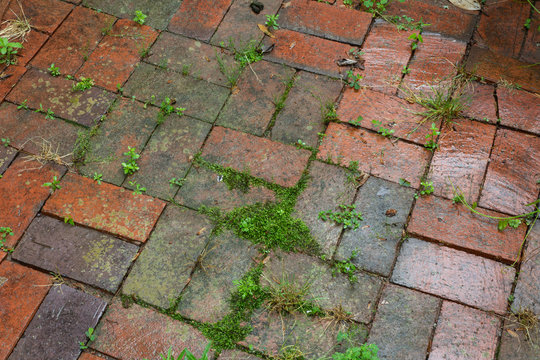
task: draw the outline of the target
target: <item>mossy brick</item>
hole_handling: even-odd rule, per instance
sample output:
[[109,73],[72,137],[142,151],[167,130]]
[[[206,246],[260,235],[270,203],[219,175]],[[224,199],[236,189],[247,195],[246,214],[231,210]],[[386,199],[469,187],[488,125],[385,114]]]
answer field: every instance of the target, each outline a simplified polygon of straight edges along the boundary
[[233,0],[216,0],[210,3],[205,1],[193,0],[184,0],[178,10],[172,18],[168,26],[168,30],[175,33],[187,36],[203,41],[209,41],[228,10]]
[[93,136],[90,141],[90,148],[86,156],[86,164],[81,168],[82,173],[92,178],[94,173],[103,174],[103,180],[114,184],[120,186],[124,180],[125,175],[121,164],[129,158],[123,154],[128,151],[128,147],[136,148],[136,152],[140,154],[155,128],[157,124],[158,109],[150,105],[145,109],[142,103],[121,98],[113,107],[111,111],[100,126],[97,135]]
[[77,82],[60,77],[52,77],[44,71],[33,68],[26,72],[17,85],[8,95],[7,100],[17,104],[20,104],[27,100],[27,105],[30,109],[35,110],[40,109],[40,104],[46,113],[49,109],[53,111],[54,115],[77,123],[84,126],[92,126],[104,115],[114,99],[114,94],[98,88],[94,87],[85,91],[73,91],[72,87]]
[[177,100],[175,106],[186,108],[185,114],[207,122],[213,122],[216,118],[227,98],[229,94],[229,90],[224,87],[209,83],[203,80],[182,76],[175,72],[159,68],[149,64],[144,63],[140,63],[128,81],[125,86],[124,93],[128,96],[134,96],[138,99],[144,101],[150,101],[152,96],[155,95],[155,103],[159,106],[166,97]]
[[530,233],[527,242],[527,246],[523,256],[519,275],[514,295],[515,297],[511,307],[514,313],[527,309],[531,311],[538,317],[540,317],[540,255],[538,251],[540,248],[540,224],[536,222]]
[[46,203],[43,209],[44,212],[61,218],[71,216],[75,223],[83,225],[136,241],[142,242],[146,241],[165,205],[162,201],[145,195],[135,194],[122,188],[103,182],[99,184],[94,180],[70,173],[62,179],[61,188],[54,193]]
[[360,268],[388,277],[397,252],[398,245],[404,233],[406,222],[413,202],[414,190],[376,177],[370,177],[364,185],[360,188],[355,201],[356,211],[361,212],[363,220],[357,230],[348,229],[344,231],[336,255],[341,260],[349,259],[355,250],[359,254],[351,261]]
[[156,228],[143,251],[137,260],[125,282],[122,289],[123,294],[132,295],[150,304],[164,308],[169,308],[171,300],[176,300],[184,288],[189,282],[191,273],[199,256],[207,243],[212,229],[210,221],[203,216],[194,211],[173,206],[169,206],[164,212],[157,223]]
[[110,19],[110,21],[104,28],[111,27],[110,32],[102,39],[97,47],[92,53],[82,67],[77,73],[77,77],[85,77],[93,79],[95,84],[111,91],[117,91],[117,84],[123,85],[127,80],[141,58],[141,54],[153,44],[159,34],[147,25],[140,25],[131,20],[123,19],[114,22],[115,19]]
[[31,65],[42,69],[46,69],[53,63],[60,68],[61,73],[66,74],[74,74],[84,62],[96,47],[103,36],[102,31],[111,21],[115,21],[113,17],[84,7],[76,7],[69,15],[38,53],[31,62]]
[[[218,85],[229,86],[227,77],[222,72],[219,64],[217,60],[218,56],[222,58],[225,68],[230,69],[234,68],[238,66],[231,55],[221,48],[210,45],[203,42],[167,32],[162,32],[152,47],[149,58],[144,59],[148,62],[161,67],[165,66],[170,69],[180,73],[204,80]],[[191,24],[190,21],[185,24]]]
[[113,293],[117,290],[138,250],[137,246],[117,239],[111,236],[89,229],[67,224],[63,221],[45,216],[37,216],[28,228],[12,256],[15,260],[98,287]]
[[289,187],[294,186],[300,179],[310,156],[309,151],[282,144],[226,128],[215,126],[211,132],[203,148],[202,157],[209,161],[225,167],[230,167],[238,171],[250,171],[251,175],[282,186]]
[[17,83],[26,71],[26,67],[20,66],[12,65],[3,70],[4,74],[9,77],[4,78],[0,84],[0,101],[3,101],[8,94]]
[[0,335],[3,339],[0,343],[0,357],[5,360],[13,349],[37,310],[39,306],[49,290],[50,284],[49,276],[45,274],[13,262],[8,260],[0,261],[0,299],[2,303],[0,310]]
[[[23,44],[23,48],[18,51],[17,60],[17,66],[25,66],[34,56],[47,40],[48,40],[49,36],[43,33],[36,31],[30,31],[27,35]],[[16,39],[20,41],[20,38]]]
[[128,177],[124,183],[128,188],[133,188],[129,181],[137,182],[146,188],[149,195],[167,199],[175,195],[177,190],[176,186],[171,187],[169,181],[173,178],[181,179],[185,177],[194,156],[201,148],[205,139],[211,128],[210,124],[185,116],[181,117],[172,113],[153,133],[137,161],[140,168],[136,173]]
[[540,358],[540,329],[538,326],[528,329],[523,326],[517,316],[510,314],[504,322],[498,356],[498,360],[527,360]]
[[0,148],[0,175],[3,174],[8,167],[17,155],[17,150],[14,148],[10,146],[1,145]]
[[540,95],[525,91],[514,89],[509,89],[501,86],[497,88],[497,96],[499,109],[499,113],[501,124],[514,128],[530,132],[540,136]]
[[521,214],[533,210],[533,206],[525,206],[536,200],[539,192],[538,176],[540,172],[540,140],[538,136],[530,135],[506,129],[498,129],[492,151],[490,163],[487,172],[479,203],[480,206],[490,209],[514,215]]
[[495,91],[494,86],[477,82],[471,82],[470,85],[465,88],[465,94],[464,99],[465,109],[461,112],[465,116],[478,120],[495,123],[497,120],[497,105],[495,99]]
[[[211,323],[219,321],[230,312],[229,300],[236,287],[234,282],[240,280],[255,264],[254,260],[258,253],[257,247],[244,240],[237,238],[234,234],[227,232],[211,238],[200,258],[200,262],[191,276],[191,280],[182,294],[176,311],[183,316],[200,322]],[[203,303],[200,299],[206,299]]]
[[411,360],[422,359],[426,357],[431,335],[437,319],[441,301],[435,297],[411,290],[393,285],[388,285],[383,291],[376,316],[371,329],[367,342],[377,345],[379,349],[378,354],[379,359],[384,360],[396,359]]
[[263,135],[269,124],[276,109],[277,98],[278,100],[286,90],[286,86],[295,73],[294,69],[265,61],[260,61],[250,66],[253,71],[244,71],[238,80],[237,89],[229,98],[218,118],[215,124],[260,136]]
[[[169,348],[175,354],[179,355],[181,351],[187,348],[197,357],[201,356],[208,342],[198,330],[182,322],[173,319],[150,308],[145,308],[135,304],[128,308],[124,308],[119,300],[114,300],[108,308],[102,320],[96,330],[96,340],[90,344],[91,348],[109,356],[120,359],[158,359],[159,354],[167,354]],[[213,352],[210,352],[209,357],[213,357]]]
[[279,113],[276,118],[275,124],[271,129],[271,139],[289,144],[296,144],[299,138],[308,145],[313,147],[317,147],[319,137],[318,133],[324,133],[325,126],[323,119],[324,114],[327,110],[326,106],[335,102],[341,92],[342,86],[340,81],[323,76],[302,71],[296,74],[294,85],[290,91],[284,105],[284,107]]
[[59,359],[74,360],[78,358],[81,352],[79,342],[86,342],[85,331],[96,326],[107,305],[106,301],[65,285],[60,285],[52,287],[8,359],[15,360],[33,358],[48,360]]
[[[8,7],[3,13],[5,18],[1,20],[13,19],[22,18],[24,14],[31,24],[34,29],[48,34],[52,34],[73,9],[73,6],[65,2],[57,0],[27,0],[18,2],[8,2]],[[20,5],[22,5],[22,11]]]
[[51,182],[56,175],[59,180],[66,171],[64,167],[52,164],[43,165],[36,161],[27,161],[20,155],[4,173],[0,181],[0,197],[2,200],[0,203],[0,224],[4,227],[10,227],[13,231],[13,235],[6,238],[6,246],[13,247],[18,241],[34,217],[40,210],[43,204],[50,194],[50,189],[41,185],[47,182]]
[[495,261],[446,247],[412,238],[408,238],[403,245],[392,275],[391,281],[395,283],[452,300],[488,311],[493,311],[499,314],[504,314],[507,306],[507,299],[512,287],[512,283],[515,275],[515,270]]

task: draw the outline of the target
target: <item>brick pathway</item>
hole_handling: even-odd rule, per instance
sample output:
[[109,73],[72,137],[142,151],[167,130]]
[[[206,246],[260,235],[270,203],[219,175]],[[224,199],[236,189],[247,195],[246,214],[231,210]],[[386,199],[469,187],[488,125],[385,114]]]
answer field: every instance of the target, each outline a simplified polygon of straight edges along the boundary
[[[157,360],[170,349],[177,355],[186,347],[198,357],[211,341],[210,360],[286,360],[331,359],[334,353],[371,343],[377,346],[379,360],[454,359],[540,360],[540,222],[535,222],[540,185],[540,15],[529,1],[485,0],[480,11],[466,11],[445,0],[392,0],[374,17],[364,1],[263,0],[260,14],[252,9],[250,0],[19,0],[0,1],[1,21],[27,18],[32,27],[14,64],[0,66],[0,359],[75,360]],[[466,105],[456,114],[426,120],[426,99],[455,89],[454,105]],[[320,212],[351,209],[361,213],[358,229],[319,217]],[[256,26],[277,13],[279,28],[266,35]],[[528,218],[501,231],[499,219],[527,214]],[[84,78],[93,79],[93,87],[81,92],[72,87]],[[132,21],[137,9],[147,15],[144,25]],[[358,66],[337,66],[338,59],[359,60]],[[412,25],[421,19],[430,25],[421,30]],[[53,62],[61,74],[54,77],[49,68]]]

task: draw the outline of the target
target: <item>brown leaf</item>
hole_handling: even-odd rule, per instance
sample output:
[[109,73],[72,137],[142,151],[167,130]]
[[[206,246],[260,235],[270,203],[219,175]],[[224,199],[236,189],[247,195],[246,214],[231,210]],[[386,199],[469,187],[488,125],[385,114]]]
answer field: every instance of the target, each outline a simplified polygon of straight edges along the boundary
[[269,30],[266,26],[262,24],[258,24],[259,29],[265,34],[270,37],[272,38],[276,38],[275,37]]
[[205,232],[206,231],[206,227],[204,227],[198,231],[196,235],[199,236]]
[[392,217],[396,215],[397,214],[397,210],[395,209],[388,209],[385,214],[388,217]]
[[519,338],[519,335],[515,332],[509,329],[507,329],[507,331],[511,336],[515,338]]

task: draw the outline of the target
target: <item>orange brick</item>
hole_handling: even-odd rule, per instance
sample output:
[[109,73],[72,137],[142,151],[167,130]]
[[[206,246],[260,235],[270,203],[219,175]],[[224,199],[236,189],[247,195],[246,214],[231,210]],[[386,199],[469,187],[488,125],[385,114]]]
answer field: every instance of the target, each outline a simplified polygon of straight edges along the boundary
[[211,2],[195,0],[184,0],[176,13],[172,18],[168,27],[169,31],[205,41],[209,41],[211,37],[220,23],[231,4],[233,0],[215,0]]

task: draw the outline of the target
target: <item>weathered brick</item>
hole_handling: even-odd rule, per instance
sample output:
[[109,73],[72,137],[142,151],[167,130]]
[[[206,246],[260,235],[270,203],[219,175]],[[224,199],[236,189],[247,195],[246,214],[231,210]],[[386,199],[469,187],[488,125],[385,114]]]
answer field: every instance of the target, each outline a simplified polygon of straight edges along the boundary
[[62,180],[61,184],[62,188],[54,193],[44,206],[43,212],[63,218],[70,216],[77,223],[137,241],[144,242],[147,238],[165,205],[162,201],[143,195],[135,195],[122,188],[105,183],[99,184],[91,179],[69,173]]
[[17,150],[15,148],[8,146],[3,145],[1,146],[0,147],[0,174],[3,174],[5,170],[6,170],[13,160],[17,154]]
[[192,210],[169,206],[162,215],[147,245],[137,260],[122,289],[123,294],[133,295],[146,302],[166,309],[171,305],[169,300],[175,300],[189,282],[191,272],[199,256],[207,243],[211,230],[211,223],[203,216]]
[[77,359],[80,360],[104,360],[104,358],[91,353],[85,352],[81,354],[81,356]]
[[[36,31],[30,31],[27,35],[23,44],[23,48],[18,53],[17,61],[17,65],[21,66],[25,66],[33,57],[47,40],[49,36],[43,33]],[[19,37],[16,41],[20,41]]]
[[444,301],[433,340],[429,359],[493,359],[496,351],[498,333],[500,325],[500,320],[496,317],[480,311],[447,301]]
[[264,43],[266,47],[274,43],[274,49],[269,53],[265,55],[265,59],[279,63],[283,63],[296,68],[334,77],[338,77],[341,70],[336,63],[336,61],[346,56],[351,48],[350,45],[344,44],[289,30],[283,29],[275,31],[275,39],[265,38]]
[[517,317],[512,314],[510,314],[505,321],[502,332],[501,343],[498,355],[498,360],[528,360],[540,358],[540,348],[538,345],[540,342],[540,330],[538,326],[528,329],[523,326]]
[[213,122],[217,116],[221,108],[225,102],[229,94],[229,90],[224,87],[209,83],[203,80],[182,76],[175,72],[161,69],[145,63],[140,63],[126,84],[124,92],[129,96],[135,96],[138,100],[150,101],[152,96],[155,96],[157,106],[167,97],[177,100],[175,106],[186,108],[185,114],[207,122]]
[[336,255],[340,260],[349,259],[354,251],[358,251],[358,255],[352,259],[353,263],[362,269],[388,276],[396,256],[398,243],[401,239],[410,210],[412,205],[414,190],[371,176],[360,189],[355,202],[356,208],[362,215],[363,221],[357,230],[348,230],[343,233]]
[[2,303],[0,310],[0,335],[2,339],[0,343],[0,358],[6,359],[14,347],[49,290],[50,279],[47,275],[7,260],[3,261],[0,260],[0,300]]
[[539,188],[537,182],[540,171],[540,138],[535,136],[504,129],[498,129],[491,156],[491,161],[487,173],[479,204],[483,207],[511,214],[517,214],[532,211],[532,206],[524,206],[537,199]]
[[93,230],[67,224],[60,220],[44,216],[37,216],[27,230],[13,254],[14,259],[88,284],[93,285],[111,292],[115,292],[119,286],[132,261],[138,250],[136,245],[130,244]]
[[388,285],[384,290],[379,304],[377,313],[367,342],[375,344],[379,347],[378,355],[380,360],[401,359],[424,359],[426,355],[431,334],[437,318],[440,302],[437,298],[418,292],[393,285]]
[[206,41],[210,40],[216,29],[225,15],[233,0],[217,0],[210,3],[208,2],[196,0],[184,0],[178,10],[172,18],[168,26],[169,31],[191,37],[199,40]]
[[358,161],[360,170],[367,172],[371,174],[397,183],[401,177],[412,183],[413,187],[418,188],[429,158],[429,151],[422,147],[400,141],[394,142],[380,135],[361,129],[353,128],[343,124],[331,123],[328,128],[325,136],[319,149],[318,158],[323,160],[328,159],[338,164],[347,165],[352,161]]
[[53,359],[77,359],[81,352],[79,342],[86,342],[85,332],[90,328],[95,327],[108,304],[104,300],[74,289],[62,284],[52,288],[17,344],[9,358],[13,360],[22,360],[30,358]]
[[[154,310],[133,304],[130,308],[123,308],[120,301],[114,301],[109,307],[96,331],[97,339],[90,344],[91,348],[110,356],[121,359],[138,359],[142,358],[157,359],[159,354],[166,354],[170,347],[173,354],[178,355],[184,348],[188,348],[195,356],[200,357],[208,342],[197,329],[159,313]],[[212,351],[209,356],[213,356]]]
[[3,72],[7,77],[2,80],[0,84],[0,101],[4,100],[6,96],[17,83],[26,71],[26,68],[22,66],[15,66],[13,65],[6,68]]
[[507,304],[507,298],[510,293],[516,270],[507,267],[500,263],[463,252],[434,244],[410,238],[402,246],[391,280],[395,283],[416,289],[483,309],[501,314],[505,312]]
[[501,124],[511,127],[531,132],[540,135],[540,95],[523,91],[501,87],[497,87],[497,94]]
[[237,86],[238,91],[235,91],[229,98],[218,118],[216,124],[257,135],[263,135],[269,124],[276,109],[276,99],[279,99],[286,89],[286,85],[294,75],[294,69],[280,65],[264,61],[260,61],[251,66],[252,71],[244,71],[240,77]]
[[69,80],[59,77],[53,77],[49,75],[44,71],[34,69],[30,69],[25,74],[14,89],[9,93],[7,100],[19,104],[27,100],[27,106],[32,109],[40,109],[40,103],[45,112],[49,109],[54,112],[54,115],[73,121],[85,126],[91,126],[105,114],[108,108],[114,99],[114,95],[108,92],[94,87],[83,92],[71,90],[76,81]]
[[62,24],[41,49],[31,63],[34,66],[42,69],[46,69],[53,63],[58,66],[63,74],[74,74],[88,57],[96,47],[103,36],[101,31],[115,19],[108,15],[83,7],[76,7]]
[[431,162],[428,179],[433,182],[434,194],[452,199],[455,195],[454,190],[460,188],[468,202],[472,203],[478,200],[485,172],[488,165],[491,147],[495,136],[496,126],[465,119],[456,119],[453,123],[443,126],[438,142],[439,147],[435,152]]
[[540,254],[537,249],[540,249],[540,224],[536,223],[529,235],[526,250],[525,250],[515,291],[515,298],[512,304],[512,310],[517,314],[520,310],[529,309],[540,317]]
[[88,77],[93,79],[95,84],[111,91],[117,91],[117,84],[123,85],[126,82],[141,57],[141,53],[151,46],[157,37],[158,33],[148,26],[141,26],[131,20],[123,19],[114,22],[114,19],[110,19],[110,24],[114,23],[110,32],[111,33],[104,37],[85,63],[77,73],[77,77]]
[[463,115],[474,119],[496,123],[497,118],[497,112],[496,114],[497,107],[494,95],[494,88],[493,86],[476,82],[474,82],[465,89],[465,101],[466,107],[463,111]]
[[[30,22],[33,28],[37,30],[52,34],[67,16],[73,8],[73,6],[62,1],[56,0],[27,0],[18,2],[14,1],[8,2],[9,8],[4,13],[4,19],[16,19],[17,16],[22,18],[23,13]],[[18,3],[22,5],[23,12],[22,13]]]
[[231,167],[239,171],[249,170],[251,175],[288,187],[294,186],[299,180],[310,156],[310,152],[306,150],[299,150],[292,146],[279,143],[221,127],[214,127],[204,146],[202,156],[209,161],[225,167]]
[[49,164],[43,165],[35,161],[27,161],[21,157],[18,157],[5,172],[0,180],[0,198],[3,199],[0,203],[0,224],[4,227],[10,227],[13,231],[14,235],[6,237],[6,246],[13,247],[17,242],[34,217],[39,211],[50,192],[49,188],[41,186],[45,183],[50,182],[56,175],[59,180],[66,170],[62,167]]
[[7,252],[2,251],[0,254],[0,264],[4,258],[7,257]]
[[[529,29],[533,29],[532,31],[528,30],[521,52],[520,60],[531,63],[535,63],[539,62],[540,55],[538,49],[538,43],[540,43],[540,31],[534,31],[534,29],[538,29],[540,25],[540,13],[536,11],[532,11],[532,17]],[[537,9],[538,2],[534,2]]]

